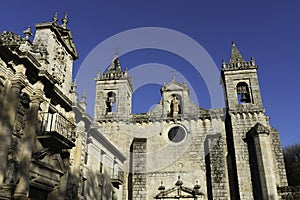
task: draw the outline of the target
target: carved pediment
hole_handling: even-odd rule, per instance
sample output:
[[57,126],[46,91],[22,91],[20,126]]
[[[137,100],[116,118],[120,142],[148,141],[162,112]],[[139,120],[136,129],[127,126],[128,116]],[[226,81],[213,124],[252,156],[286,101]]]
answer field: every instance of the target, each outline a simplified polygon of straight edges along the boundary
[[199,193],[197,194],[194,189],[182,186],[176,186],[172,188],[164,191],[162,191],[154,198],[159,199],[165,199],[163,198],[170,199],[176,199],[181,198],[188,199],[192,199],[194,200],[196,196],[199,200],[204,194],[203,193]]
[[51,154],[47,153],[47,150],[43,150],[45,151],[35,153],[35,155],[33,156],[35,159],[36,163],[59,173],[63,174],[66,170],[66,169],[65,165],[60,155],[58,154]]
[[201,192],[200,189],[201,188],[197,181],[195,186],[193,187],[195,188],[191,188],[183,186],[183,182],[180,180],[180,176],[179,175],[178,180],[175,184],[175,187],[171,188],[172,189],[165,190],[165,187],[163,186],[163,182],[161,182],[161,186],[157,189],[161,190],[159,194],[155,196],[155,199],[182,199],[180,198],[189,199],[201,199],[204,197],[204,193]]
[[162,92],[167,91],[176,91],[189,90],[187,86],[184,84],[179,83],[174,80],[171,80],[173,81],[163,86],[161,90]]

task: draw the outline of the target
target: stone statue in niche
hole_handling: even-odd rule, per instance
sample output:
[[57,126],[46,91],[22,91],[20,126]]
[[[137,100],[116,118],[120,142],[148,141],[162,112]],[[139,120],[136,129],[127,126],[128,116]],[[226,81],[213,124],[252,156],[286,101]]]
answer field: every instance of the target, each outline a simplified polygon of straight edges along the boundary
[[[15,185],[17,182],[19,178],[19,165],[16,158],[16,149],[14,148],[10,148],[8,154],[7,169],[6,167],[4,182],[3,180],[4,185]],[[15,147],[17,146],[16,141],[13,146]]]
[[180,115],[180,102],[176,96],[177,95],[173,95],[173,99],[171,100],[170,107],[170,113],[172,117],[173,115],[173,117],[178,115],[179,113]]

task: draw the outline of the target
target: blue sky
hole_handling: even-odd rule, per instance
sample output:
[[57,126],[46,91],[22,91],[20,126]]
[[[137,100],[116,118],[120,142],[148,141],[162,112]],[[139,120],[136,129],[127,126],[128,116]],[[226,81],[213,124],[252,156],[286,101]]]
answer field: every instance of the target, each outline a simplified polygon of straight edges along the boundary
[[[235,41],[244,58],[248,60],[253,56],[259,67],[258,71],[263,101],[267,113],[271,118],[270,123],[279,130],[283,147],[300,141],[300,136],[298,123],[300,118],[299,94],[300,48],[300,1],[240,1],[235,0],[221,1],[208,1],[192,0],[188,1],[170,0],[161,1],[157,0],[145,1],[130,0],[101,1],[97,0],[85,1],[67,1],[55,0],[51,1],[29,0],[25,1],[2,1],[0,16],[0,31],[8,30],[20,34],[30,24],[33,28],[35,23],[51,20],[57,10],[61,19],[66,11],[70,17],[68,26],[71,30],[79,53],[79,59],[74,64],[74,76],[84,60],[97,45],[111,36],[130,29],[145,27],[159,27],[174,30],[184,34],[198,42],[209,54],[220,70],[221,60],[229,61],[231,42]],[[150,49],[144,49],[128,53],[120,57],[122,66],[131,69],[138,65],[149,63],[160,63],[173,68],[179,72],[174,75],[184,74],[190,82],[192,88],[196,90],[200,106],[209,109],[211,104],[207,88],[201,76],[195,72],[190,64],[172,52]],[[160,100],[159,85],[155,84],[148,84],[135,91],[133,106],[133,112],[147,112],[153,104]],[[116,46],[121,52],[126,50],[121,46],[117,44],[106,50],[112,59]],[[93,96],[88,93],[88,112],[93,113]],[[90,69],[86,69],[87,73],[96,74],[97,63]],[[165,82],[171,81],[172,72],[165,74]],[[90,88],[79,88],[79,92],[93,88],[91,84]],[[144,77],[131,77],[135,80]]]

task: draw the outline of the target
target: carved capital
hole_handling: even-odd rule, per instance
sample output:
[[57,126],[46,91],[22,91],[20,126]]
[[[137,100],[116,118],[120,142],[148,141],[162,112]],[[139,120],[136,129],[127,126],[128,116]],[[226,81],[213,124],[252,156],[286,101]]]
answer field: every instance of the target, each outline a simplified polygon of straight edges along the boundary
[[16,73],[14,77],[11,81],[12,83],[12,87],[15,87],[21,89],[21,88],[26,86],[27,82],[26,81],[26,74],[25,76],[26,69],[23,64],[16,65],[11,61],[8,63],[12,64],[13,68],[15,69]]

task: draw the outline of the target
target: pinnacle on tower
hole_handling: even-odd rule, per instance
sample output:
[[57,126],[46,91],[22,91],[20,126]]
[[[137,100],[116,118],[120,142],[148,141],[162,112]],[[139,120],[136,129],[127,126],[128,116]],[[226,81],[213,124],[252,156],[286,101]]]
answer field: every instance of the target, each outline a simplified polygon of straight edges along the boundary
[[122,71],[118,55],[118,52],[116,52],[112,61],[112,62],[109,67],[107,71],[107,72],[118,71]]
[[257,68],[257,66],[255,66],[255,63],[253,58],[252,57],[250,61],[245,61],[235,44],[236,43],[232,42],[232,45],[230,58],[229,63],[226,63],[223,59],[222,62],[222,70],[240,70],[252,68]]
[[52,19],[53,19],[53,23],[56,25],[57,25],[58,17],[58,12],[56,12]]
[[232,63],[245,62],[245,61],[242,56],[235,44],[236,43],[232,42],[232,49],[231,51],[230,62],[228,63]]
[[25,39],[28,40],[29,40],[29,37],[32,36],[31,27],[32,26],[28,26],[26,30],[23,31],[24,36],[25,34]]
[[67,27],[68,19],[68,15],[66,11],[64,18],[62,19],[62,23],[61,27],[66,29]]

